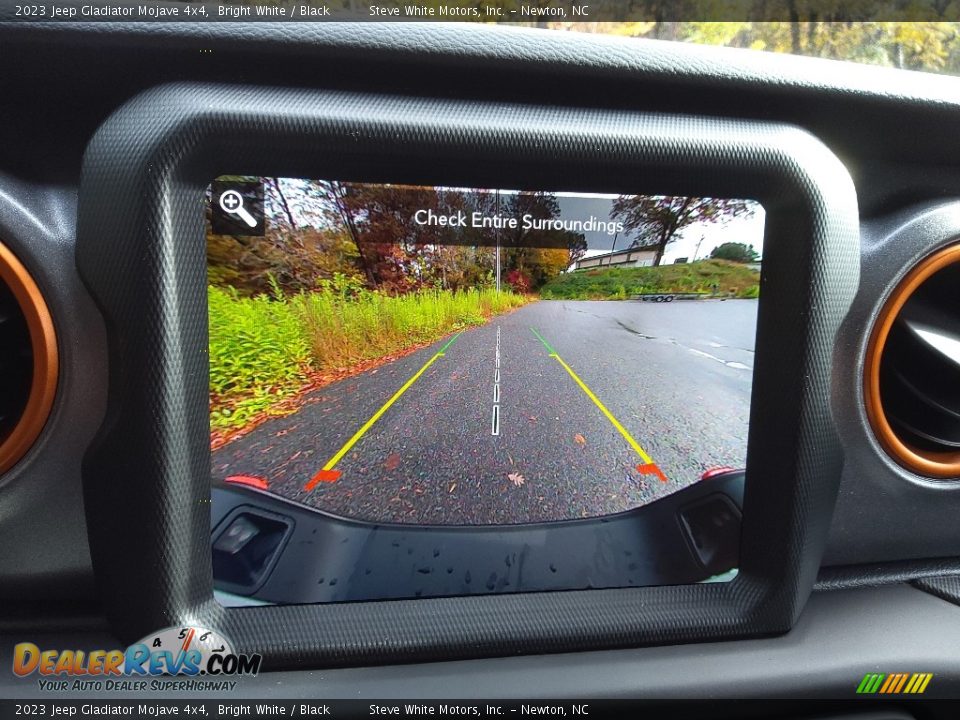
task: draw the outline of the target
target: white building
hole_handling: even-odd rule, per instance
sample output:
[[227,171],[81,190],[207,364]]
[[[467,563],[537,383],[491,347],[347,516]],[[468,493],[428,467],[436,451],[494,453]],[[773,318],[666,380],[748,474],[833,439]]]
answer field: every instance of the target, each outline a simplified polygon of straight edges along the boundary
[[573,269],[578,270],[605,267],[644,267],[653,266],[656,255],[656,251],[652,249],[630,248],[599,255],[594,255],[582,258],[576,262]]

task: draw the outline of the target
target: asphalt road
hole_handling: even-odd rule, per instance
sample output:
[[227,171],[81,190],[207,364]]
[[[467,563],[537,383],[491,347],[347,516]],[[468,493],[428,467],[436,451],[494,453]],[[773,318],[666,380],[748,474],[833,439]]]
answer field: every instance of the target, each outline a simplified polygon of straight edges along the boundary
[[[377,369],[327,386],[311,394],[297,414],[271,420],[213,453],[213,476],[250,475],[267,479],[271,492],[340,516],[379,522],[465,525],[539,522],[605,515],[637,507],[695,482],[706,468],[718,465],[744,466],[745,460],[757,304],[756,300],[641,302],[541,301],[460,334]],[[427,363],[431,363],[332,468],[337,480],[316,482],[310,491],[305,488],[318,471]],[[637,469],[645,464],[644,452],[667,479]],[[598,407],[588,391],[607,409],[609,416]]]

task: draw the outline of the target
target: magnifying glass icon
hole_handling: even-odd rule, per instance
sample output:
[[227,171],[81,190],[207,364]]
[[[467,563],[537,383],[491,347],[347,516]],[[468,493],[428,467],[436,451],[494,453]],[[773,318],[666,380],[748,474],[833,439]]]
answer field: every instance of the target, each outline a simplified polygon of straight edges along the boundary
[[237,190],[227,190],[220,195],[219,204],[222,210],[227,214],[236,215],[246,223],[249,227],[254,228],[257,226],[257,220],[244,208],[242,195]]

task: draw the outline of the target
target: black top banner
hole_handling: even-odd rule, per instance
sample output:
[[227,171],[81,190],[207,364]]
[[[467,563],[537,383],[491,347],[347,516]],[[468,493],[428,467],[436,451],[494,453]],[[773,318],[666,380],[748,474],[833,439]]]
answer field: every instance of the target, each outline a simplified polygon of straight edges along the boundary
[[[348,719],[394,717],[406,720],[425,717],[440,720],[462,720],[467,717],[500,720],[528,718],[562,718],[568,720],[594,720],[631,717],[678,720],[750,720],[805,717],[844,717],[849,713],[866,713],[871,717],[907,718],[903,708],[894,703],[863,700],[772,700],[706,701],[578,700],[480,700],[474,699],[420,700],[373,699],[363,700],[328,700],[318,699],[284,700],[223,698],[219,699],[165,698],[145,697],[141,699],[83,699],[62,696],[31,700],[0,700],[0,720],[20,718],[122,717],[135,718],[166,717],[206,719],[298,717]],[[912,710],[920,709],[926,718],[943,719],[956,717],[957,701],[914,701],[907,705]]]
[[315,0],[225,0],[221,2],[164,2],[149,0],[0,0],[0,21],[58,22],[62,21],[189,22],[305,22],[350,21],[515,23],[538,27],[567,27],[575,30],[577,23],[616,22],[649,22],[653,23],[746,21],[757,22],[851,22],[956,21],[960,15],[960,4],[935,0],[773,0]]

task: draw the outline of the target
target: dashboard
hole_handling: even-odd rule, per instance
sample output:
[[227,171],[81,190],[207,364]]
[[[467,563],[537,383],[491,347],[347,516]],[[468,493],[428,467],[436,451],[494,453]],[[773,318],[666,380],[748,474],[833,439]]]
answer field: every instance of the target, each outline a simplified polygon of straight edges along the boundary
[[[193,647],[198,664],[223,651],[262,662],[233,689],[205,689],[203,697],[336,698],[856,698],[873,675],[897,674],[935,699],[960,693],[960,532],[959,296],[960,177],[955,162],[959,79],[805,58],[521,28],[434,23],[0,23],[5,109],[0,115],[0,361],[0,695],[47,698],[22,647]],[[648,229],[654,200],[658,212],[700,210],[698,238],[617,245]],[[701,249],[747,238],[762,251],[733,261]],[[172,687],[151,685],[141,696],[163,697]],[[724,275],[683,280],[702,267]]]

